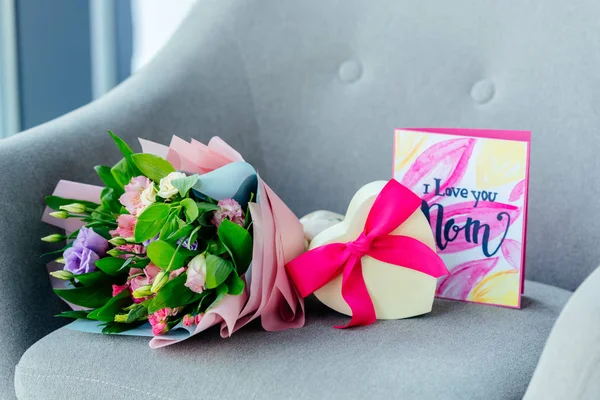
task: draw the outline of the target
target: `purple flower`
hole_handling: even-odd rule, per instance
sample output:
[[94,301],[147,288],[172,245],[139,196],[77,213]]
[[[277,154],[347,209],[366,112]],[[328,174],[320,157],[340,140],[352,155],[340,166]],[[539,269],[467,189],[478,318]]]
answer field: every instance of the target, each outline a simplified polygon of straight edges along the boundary
[[159,239],[159,235],[156,235],[155,237],[142,242],[143,246],[147,247],[149,244]]
[[76,275],[92,272],[96,270],[95,262],[99,260],[100,257],[92,250],[85,248],[77,248],[71,247],[64,252],[65,265],[64,269]]
[[77,237],[73,243],[73,246],[69,248],[64,252],[63,256],[65,260],[65,265],[64,269],[76,275],[86,273],[92,272],[96,270],[95,262],[106,255],[109,245],[108,241],[96,233],[91,228],[82,227],[79,232]]
[[177,241],[178,246],[180,243],[181,245],[181,246],[189,250],[193,251],[197,250],[198,246],[198,242],[196,240],[194,243],[190,244],[189,242],[189,238],[182,238]]
[[109,247],[109,242],[103,237],[98,234],[90,228],[82,227],[79,232],[77,237],[74,242],[73,247],[86,248],[91,250],[95,252],[99,257],[104,257]]

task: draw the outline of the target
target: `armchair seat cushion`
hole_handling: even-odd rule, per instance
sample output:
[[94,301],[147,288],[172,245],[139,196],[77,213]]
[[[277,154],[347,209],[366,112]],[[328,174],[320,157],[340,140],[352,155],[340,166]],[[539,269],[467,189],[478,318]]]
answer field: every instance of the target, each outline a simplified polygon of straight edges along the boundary
[[24,354],[16,368],[15,383],[19,399],[129,399],[133,398],[164,399],[247,399],[394,398],[413,399],[515,399],[523,396],[553,323],[572,292],[535,282],[527,282],[522,310],[442,300],[435,300],[433,313],[405,320],[379,321],[374,326],[337,330],[331,326],[348,321],[346,317],[329,310],[313,299],[307,299],[307,322],[305,328],[278,332],[263,332],[258,325],[247,327],[227,339],[221,339],[217,328],[174,346],[152,351],[144,338],[87,334],[62,328],[41,339]]

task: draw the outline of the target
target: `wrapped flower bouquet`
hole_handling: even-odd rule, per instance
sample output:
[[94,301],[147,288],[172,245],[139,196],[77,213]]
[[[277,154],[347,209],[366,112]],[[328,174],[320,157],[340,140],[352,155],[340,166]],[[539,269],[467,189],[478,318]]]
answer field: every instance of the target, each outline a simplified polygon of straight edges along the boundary
[[140,139],[144,153],[135,154],[123,140],[110,132],[123,157],[114,167],[97,166],[96,170],[105,188],[61,180],[52,196],[45,198],[48,208],[42,220],[64,229],[65,234],[54,234],[42,239],[48,242],[66,242],[64,247],[52,253],[56,258],[49,264],[55,292],[74,309],[58,315],[74,319],[69,328],[87,332],[127,334],[152,337],[150,347],[158,347],[178,342],[219,323],[222,336],[227,337],[253,319],[260,318],[265,330],[275,330],[302,326],[304,322],[303,303],[286,273],[284,265],[303,252],[303,229],[295,216],[234,149],[218,138],[213,138],[207,146],[193,140],[190,144],[174,136],[169,147]]

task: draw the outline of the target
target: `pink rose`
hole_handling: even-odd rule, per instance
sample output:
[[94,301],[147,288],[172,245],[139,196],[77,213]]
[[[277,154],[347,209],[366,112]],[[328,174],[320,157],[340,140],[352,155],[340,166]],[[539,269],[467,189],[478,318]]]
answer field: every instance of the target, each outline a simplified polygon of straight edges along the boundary
[[205,257],[201,253],[191,260],[188,266],[186,283],[184,285],[194,292],[198,293],[202,293],[204,290],[206,279],[206,261]]

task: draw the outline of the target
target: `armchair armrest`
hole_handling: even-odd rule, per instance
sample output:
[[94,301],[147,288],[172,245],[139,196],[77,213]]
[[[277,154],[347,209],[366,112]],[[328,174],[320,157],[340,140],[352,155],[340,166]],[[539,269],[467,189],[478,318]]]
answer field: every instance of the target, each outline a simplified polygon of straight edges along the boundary
[[14,396],[12,379],[15,365],[25,350],[37,340],[68,321],[52,316],[67,307],[52,292],[46,266],[40,255],[55,248],[41,242],[40,238],[57,230],[41,222],[45,195],[51,194],[59,178],[91,183],[100,183],[94,172],[93,166],[99,164],[111,165],[118,160],[119,154],[112,147],[105,132],[109,128],[130,133],[137,133],[143,125],[143,116],[125,113],[123,109],[106,101],[99,101],[51,122],[10,138],[0,141],[0,226],[0,303],[2,307],[0,336],[0,398],[10,398]]
[[600,266],[585,280],[575,292],[562,311],[553,328],[525,396],[524,400],[574,399],[572,400],[600,399]]

